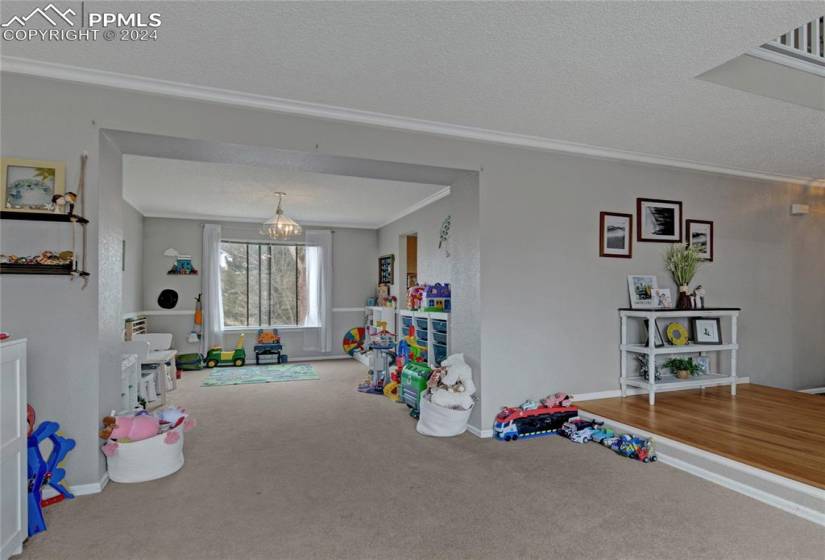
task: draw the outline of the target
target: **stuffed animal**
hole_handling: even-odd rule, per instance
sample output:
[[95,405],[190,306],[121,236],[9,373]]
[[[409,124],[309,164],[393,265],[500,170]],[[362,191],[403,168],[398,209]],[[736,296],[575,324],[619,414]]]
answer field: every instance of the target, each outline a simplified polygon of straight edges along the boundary
[[447,369],[440,377],[440,385],[431,392],[431,402],[436,405],[449,408],[468,410],[472,407],[474,402],[472,397],[476,391],[472,376],[472,371],[470,367],[464,360],[463,354],[455,354],[442,361],[441,367]]
[[104,439],[118,441],[122,443],[140,441],[154,436],[159,433],[160,419],[152,415],[138,415],[136,416],[120,416],[114,417],[108,416],[103,419],[104,428],[101,432],[101,438],[106,432],[109,436]]

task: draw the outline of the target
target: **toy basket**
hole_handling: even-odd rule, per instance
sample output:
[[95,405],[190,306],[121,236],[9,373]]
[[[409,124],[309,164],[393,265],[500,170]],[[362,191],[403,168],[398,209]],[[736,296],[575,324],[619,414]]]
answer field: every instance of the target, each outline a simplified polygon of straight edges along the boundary
[[181,425],[171,430],[179,433],[179,438],[173,443],[165,443],[166,433],[160,434],[147,439],[134,442],[119,443],[115,453],[107,458],[109,479],[115,482],[126,483],[135,483],[158,479],[169,475],[179,470],[184,464],[183,448],[184,434],[184,429]]
[[422,396],[420,400],[420,416],[416,428],[417,432],[423,435],[439,437],[448,437],[457,436],[465,432],[472,411],[472,407],[468,410],[456,410],[432,404],[428,396]]

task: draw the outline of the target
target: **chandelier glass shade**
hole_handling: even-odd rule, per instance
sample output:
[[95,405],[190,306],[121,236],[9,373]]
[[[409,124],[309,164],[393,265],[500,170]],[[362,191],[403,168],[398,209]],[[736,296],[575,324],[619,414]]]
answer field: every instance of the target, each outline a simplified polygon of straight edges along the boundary
[[261,234],[266,236],[271,239],[278,240],[290,239],[301,234],[303,230],[301,226],[294,220],[285,214],[282,207],[282,201],[286,193],[276,191],[275,195],[279,197],[274,216],[262,224],[260,231]]

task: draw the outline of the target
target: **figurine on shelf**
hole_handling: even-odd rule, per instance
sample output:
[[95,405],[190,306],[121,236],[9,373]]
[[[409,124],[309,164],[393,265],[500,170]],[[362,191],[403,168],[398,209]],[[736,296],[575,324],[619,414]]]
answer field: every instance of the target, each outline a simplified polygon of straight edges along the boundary
[[702,285],[698,285],[695,289],[691,297],[692,297],[693,309],[705,309],[705,298],[706,292]]

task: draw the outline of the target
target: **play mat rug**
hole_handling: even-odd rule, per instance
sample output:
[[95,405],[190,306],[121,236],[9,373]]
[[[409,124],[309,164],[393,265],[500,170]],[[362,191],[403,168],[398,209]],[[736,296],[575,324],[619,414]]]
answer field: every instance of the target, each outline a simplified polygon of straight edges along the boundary
[[269,364],[267,365],[254,365],[239,367],[220,367],[214,368],[203,382],[201,386],[218,386],[292,381],[309,380],[318,380],[319,376],[311,364]]

